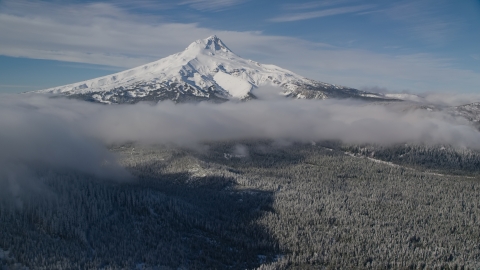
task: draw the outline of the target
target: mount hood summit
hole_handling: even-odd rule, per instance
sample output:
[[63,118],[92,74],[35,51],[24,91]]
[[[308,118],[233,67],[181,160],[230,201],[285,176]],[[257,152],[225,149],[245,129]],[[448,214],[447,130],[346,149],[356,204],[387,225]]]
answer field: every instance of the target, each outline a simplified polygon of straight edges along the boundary
[[34,92],[66,96],[101,103],[136,103],[142,101],[156,102],[166,100],[171,100],[176,103],[205,101],[216,102],[221,102],[229,100],[247,100],[256,98],[256,91],[261,91],[261,86],[275,86],[280,88],[279,92],[287,97],[311,99],[344,98],[357,98],[376,101],[388,99],[383,95],[311,80],[287,70],[274,65],[261,64],[254,61],[245,59],[237,55],[224,44],[216,35],[207,38],[198,40],[192,43],[183,51],[144,65],[118,73],[98,78]]

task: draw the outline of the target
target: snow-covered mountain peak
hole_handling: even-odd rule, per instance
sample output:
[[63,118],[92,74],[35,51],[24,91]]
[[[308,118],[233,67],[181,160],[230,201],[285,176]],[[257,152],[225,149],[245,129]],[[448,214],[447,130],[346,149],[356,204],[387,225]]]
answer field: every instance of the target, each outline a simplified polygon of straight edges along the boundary
[[225,101],[232,98],[242,100],[256,97],[256,92],[261,91],[260,86],[272,85],[283,89],[283,95],[299,98],[322,99],[331,97],[340,98],[356,97],[370,99],[385,99],[382,96],[353,89],[310,80],[287,70],[274,65],[268,65],[245,59],[235,54],[217,36],[213,35],[205,39],[200,39],[192,43],[183,51],[141,66],[111,75],[85,81],[43,90],[36,92],[58,94],[104,103],[133,103],[141,101],[149,101],[172,100],[176,102],[198,101],[207,100],[215,102]]
[[218,53],[225,54],[234,53],[223,43],[224,42],[215,35],[213,35],[205,39],[200,39],[195,41],[188,46],[185,51],[210,55],[213,55]]

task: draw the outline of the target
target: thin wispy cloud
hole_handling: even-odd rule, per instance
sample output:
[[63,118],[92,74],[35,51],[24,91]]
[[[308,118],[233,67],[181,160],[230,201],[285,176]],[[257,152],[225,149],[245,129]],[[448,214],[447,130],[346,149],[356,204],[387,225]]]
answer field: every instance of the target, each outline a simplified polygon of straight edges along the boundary
[[10,84],[1,84],[0,87],[0,93],[4,93],[21,92],[26,92],[36,90],[38,89],[38,86],[34,85],[28,85]]
[[315,11],[299,13],[289,14],[283,15],[270,19],[270,21],[275,22],[289,22],[317,18],[344,14],[353,13],[366,10],[374,7],[374,5],[360,5],[356,6],[342,7],[326,9]]
[[204,11],[220,11],[232,8],[237,5],[241,4],[248,1],[249,0],[187,0],[180,3],[178,4],[181,5],[187,5],[197,10]]
[[174,7],[174,4],[167,2],[163,1],[151,0],[138,0],[134,1],[126,0],[117,0],[110,3],[120,7],[133,10],[161,10],[170,9]]
[[405,25],[404,28],[413,36],[433,44],[438,43],[443,43],[454,37],[456,29],[463,22],[457,17],[451,17],[443,15],[440,11],[448,7],[452,3],[442,0],[438,1],[426,0],[422,0],[418,1],[401,1],[381,11],[388,17],[393,20],[401,22]]
[[93,70],[91,69],[97,70],[101,70],[115,72],[119,72],[125,69],[118,67],[110,66],[94,65],[79,63],[71,63],[67,62],[65,63],[59,64],[59,66],[64,67],[79,69],[84,69]]
[[303,3],[289,4],[285,4],[281,7],[286,10],[298,10],[311,9],[315,8],[339,5],[344,4],[350,4],[353,2],[357,2],[354,0],[328,0],[324,1],[315,1]]
[[27,85],[12,85],[0,84],[0,88],[4,87],[7,88],[7,87],[10,88],[35,88],[35,86]]

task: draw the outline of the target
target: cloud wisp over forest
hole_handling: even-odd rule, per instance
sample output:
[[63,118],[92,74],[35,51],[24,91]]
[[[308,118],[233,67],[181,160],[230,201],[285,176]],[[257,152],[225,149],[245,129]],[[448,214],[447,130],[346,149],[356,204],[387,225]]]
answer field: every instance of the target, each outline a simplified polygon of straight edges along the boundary
[[91,174],[101,178],[128,179],[128,173],[115,162],[115,156],[107,150],[107,144],[133,142],[148,144],[172,144],[182,146],[196,146],[204,142],[227,140],[258,139],[285,140],[303,142],[326,140],[339,140],[346,143],[369,143],[384,144],[409,143],[444,144],[475,149],[480,149],[480,132],[466,120],[438,112],[416,109],[405,110],[405,106],[383,106],[348,100],[341,101],[335,100],[293,100],[274,98],[270,95],[265,95],[263,100],[213,105],[208,103],[192,104],[175,104],[171,102],[162,102],[156,105],[145,104],[127,105],[103,105],[68,99],[25,94],[21,95],[4,95],[0,100],[0,180],[1,190],[15,196],[24,191],[25,187],[34,188],[29,171],[38,166],[66,169]]

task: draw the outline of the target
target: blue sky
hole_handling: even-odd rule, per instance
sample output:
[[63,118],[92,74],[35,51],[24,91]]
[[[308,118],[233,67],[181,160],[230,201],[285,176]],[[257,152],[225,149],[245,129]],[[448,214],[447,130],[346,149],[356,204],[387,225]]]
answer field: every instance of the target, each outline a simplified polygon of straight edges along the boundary
[[195,40],[216,34],[238,55],[263,63],[274,64],[316,80],[369,90],[384,91],[480,93],[480,0],[400,0],[396,1],[374,0],[369,1],[353,0],[294,1],[290,0],[273,1],[259,0],[200,0],[156,1],[146,0],[90,1],[70,0],[44,1],[0,0],[0,92],[21,92],[47,88],[102,76],[150,62],[182,50]]

